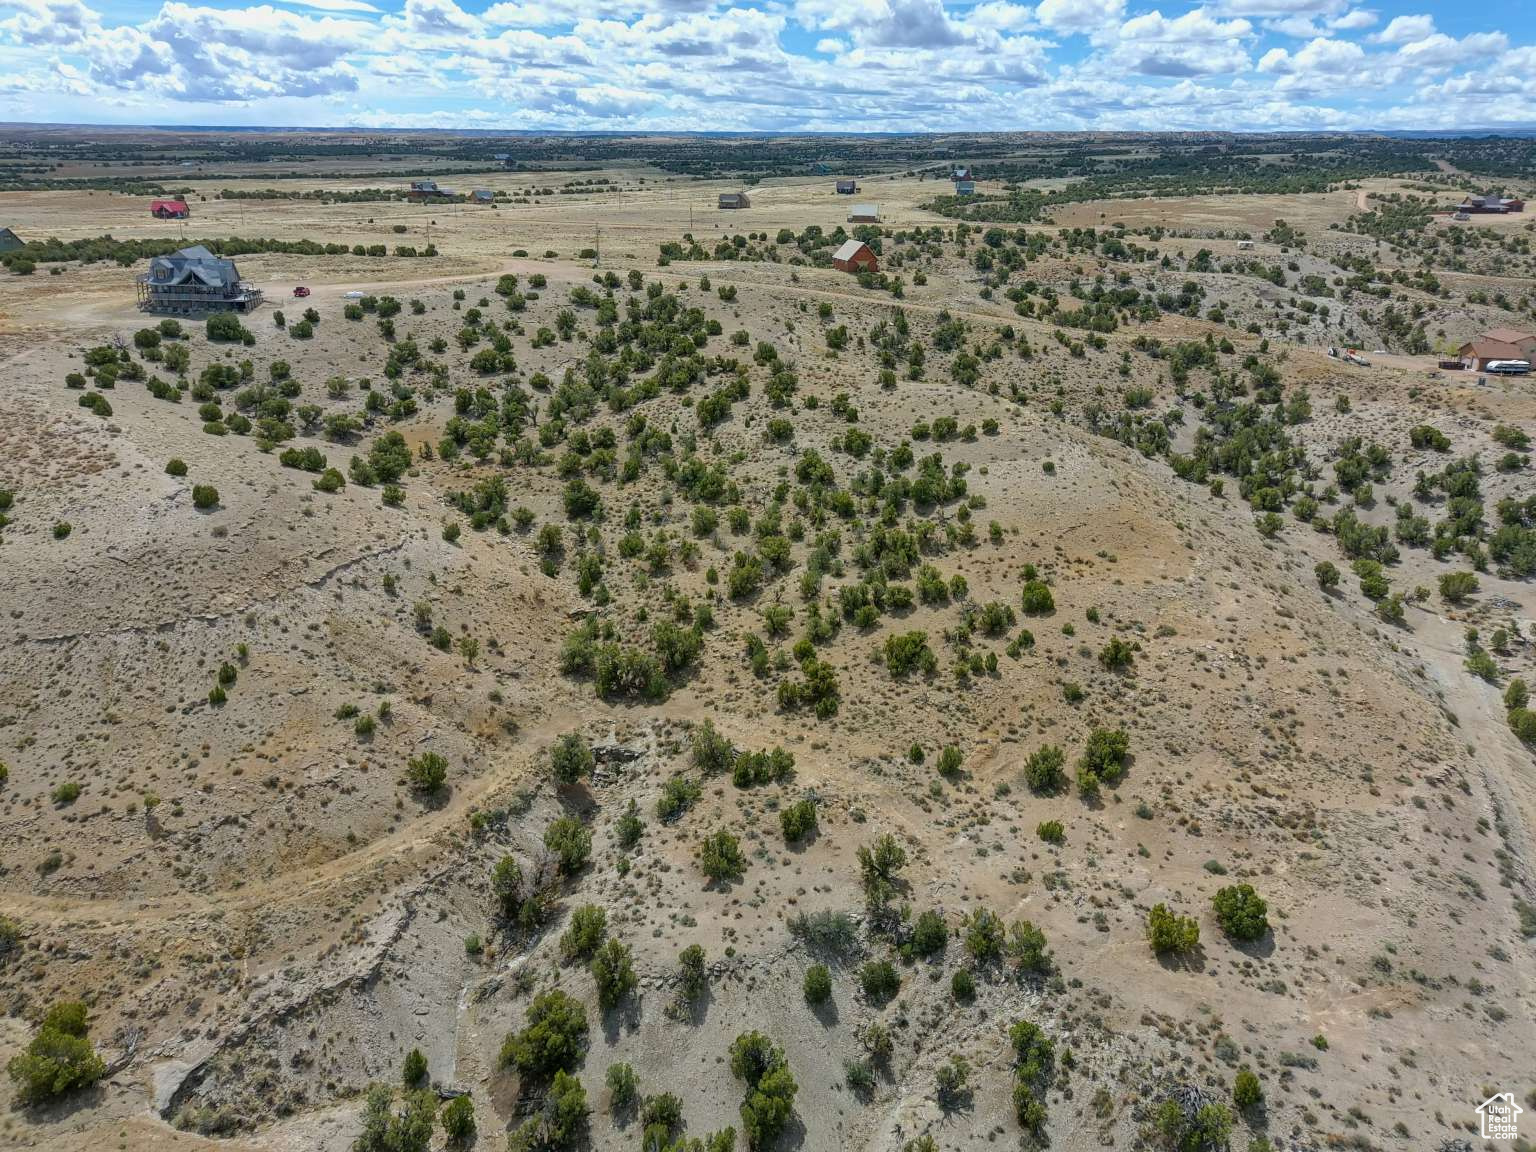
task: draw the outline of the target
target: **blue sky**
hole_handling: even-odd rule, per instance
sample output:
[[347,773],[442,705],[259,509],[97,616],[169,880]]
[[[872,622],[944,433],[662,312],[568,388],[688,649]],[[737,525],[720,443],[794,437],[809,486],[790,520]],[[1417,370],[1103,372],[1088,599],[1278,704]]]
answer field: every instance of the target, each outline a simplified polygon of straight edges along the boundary
[[93,0],[0,0],[0,121],[515,129],[836,131],[1425,129],[1536,127],[1536,3],[1512,0],[1453,5],[1421,0],[1210,0],[1202,4],[1124,0],[726,0]]

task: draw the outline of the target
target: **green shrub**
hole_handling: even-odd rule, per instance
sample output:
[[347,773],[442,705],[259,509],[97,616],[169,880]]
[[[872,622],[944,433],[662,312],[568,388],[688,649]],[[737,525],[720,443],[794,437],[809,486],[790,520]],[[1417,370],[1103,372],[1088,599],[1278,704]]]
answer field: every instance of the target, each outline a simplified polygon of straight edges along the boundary
[[441,1113],[441,1124],[451,1143],[466,1144],[476,1131],[476,1125],[473,1104],[468,1095],[455,1097],[447,1102]]
[[612,1010],[628,996],[637,985],[637,978],[633,968],[631,949],[616,938],[611,937],[595,950],[590,963],[590,970],[595,982],[600,1006],[604,1011]]
[[1201,1149],[1226,1147],[1231,1128],[1231,1116],[1225,1106],[1218,1104],[1207,1104],[1192,1113],[1186,1112],[1179,1101],[1170,1099],[1159,1106],[1153,1117],[1154,1127],[1163,1147],[1178,1152],[1197,1152]]
[[1234,1104],[1241,1110],[1247,1110],[1261,1104],[1263,1097],[1261,1085],[1258,1076],[1246,1065],[1239,1069],[1235,1077],[1232,1092]]
[[706,719],[694,729],[692,743],[692,763],[707,777],[730,771],[736,757],[736,751],[730,740],[716,730],[711,720]]
[[679,994],[688,1004],[696,1001],[703,993],[707,987],[706,954],[702,947],[696,944],[682,949],[679,954]]
[[1118,637],[1112,637],[1100,652],[1098,658],[1101,666],[1110,671],[1119,671],[1130,667],[1134,659],[1134,647]]
[[24,1106],[35,1106],[79,1088],[90,1087],[106,1074],[105,1064],[97,1055],[88,1038],[89,1018],[87,1007],[81,1002],[61,1002],[50,1008],[26,1049],[8,1062],[7,1071],[16,1086],[16,1100]]
[[941,749],[936,767],[940,775],[948,779],[952,780],[958,777],[963,765],[963,757],[957,746],[947,745]]
[[780,814],[781,830],[786,843],[793,844],[799,843],[817,827],[817,811],[815,801],[807,796],[783,809]]
[[244,341],[245,330],[236,314],[225,312],[208,317],[205,327],[206,336],[210,341],[225,342]]
[[1037,835],[1043,841],[1050,844],[1059,846],[1065,843],[1065,836],[1063,827],[1060,821],[1050,820],[1037,824]]
[[710,881],[717,882],[729,879],[739,880],[743,875],[746,864],[737,837],[722,828],[704,839],[700,847],[699,858],[701,869]]
[[332,467],[324,470],[319,477],[312,481],[312,486],[315,490],[330,494],[340,491],[345,485],[345,479],[338,469]]
[[1267,905],[1250,884],[1244,884],[1220,888],[1213,896],[1213,904],[1219,925],[1228,936],[1238,941],[1250,941],[1260,939],[1268,930]]
[[1090,732],[1083,755],[1079,763],[1079,788],[1086,793],[1096,793],[1100,784],[1115,785],[1123,777],[1126,758],[1129,753],[1129,737],[1124,731],[1095,728]]
[[1160,955],[1164,954],[1183,955],[1191,952],[1199,945],[1199,925],[1191,918],[1178,916],[1170,911],[1164,903],[1158,903],[1150,911],[1147,923],[1147,933],[1149,942],[1154,951]]
[[691,808],[702,795],[702,789],[697,783],[681,775],[674,775],[668,779],[664,785],[656,806],[657,816],[664,822],[672,822]]
[[1003,920],[986,908],[979,908],[966,917],[963,925],[966,950],[978,964],[985,964],[995,960],[1001,956],[1006,936]]
[[386,1083],[375,1083],[368,1086],[361,1118],[361,1132],[351,1147],[354,1152],[427,1152],[435,1122],[437,1103],[435,1095],[427,1090],[407,1091],[404,1095],[403,1108],[396,1110],[394,1089]]
[[206,510],[218,507],[220,500],[218,491],[213,485],[194,485],[192,491],[192,498],[195,509]]
[[428,1079],[429,1070],[426,1057],[418,1048],[414,1048],[407,1054],[402,1067],[402,1083],[407,1088],[414,1088],[421,1087]]
[[562,936],[559,942],[562,958],[567,961],[584,960],[591,956],[607,935],[606,911],[596,904],[587,904],[578,908],[572,913],[567,930]]
[[803,990],[806,1001],[813,1005],[819,1005],[827,1001],[832,991],[830,970],[823,964],[815,964],[806,970],[803,983]]
[[437,753],[429,751],[408,760],[406,771],[407,782],[414,791],[425,794],[432,794],[440,791],[446,782],[448,765],[446,759]]
[[561,990],[555,989],[536,995],[529,1009],[527,1024],[520,1032],[509,1034],[500,1048],[499,1063],[501,1067],[512,1067],[537,1080],[546,1080],[557,1072],[573,1070],[582,1058],[588,1031],[585,1006]]
[[1023,612],[1027,615],[1044,615],[1054,610],[1054,599],[1049,586],[1039,579],[1030,579],[1024,584],[1021,595]]
[[888,960],[872,960],[865,963],[859,970],[860,983],[865,995],[870,1002],[878,1006],[884,1004],[894,997],[900,988],[901,978],[894,966]]
[[919,957],[927,958],[946,949],[948,938],[948,928],[941,914],[934,910],[926,910],[918,915],[914,923],[910,940],[912,952]]
[[738,1035],[729,1050],[732,1075],[748,1084],[748,1095],[740,1108],[749,1150],[767,1149],[774,1145],[792,1113],[797,1087],[781,1049],[760,1032],[753,1031]]
[[848,913],[836,910],[821,910],[810,913],[795,913],[788,918],[786,925],[792,935],[804,942],[809,951],[841,957],[855,956],[859,948],[857,924]]
[[955,971],[951,979],[951,995],[957,1002],[968,1003],[975,998],[975,982],[972,973],[967,969],[962,968]]
[[1012,923],[1005,949],[1010,958],[1017,964],[1021,972],[1032,974],[1045,974],[1051,970],[1052,964],[1045,934],[1029,920],[1022,920]]
[[183,459],[173,457],[167,463],[165,470],[167,474],[176,477],[183,477],[187,475],[188,467]]
[[901,843],[891,833],[884,833],[872,845],[861,845],[856,852],[860,867],[861,883],[867,900],[871,905],[882,906],[906,886],[900,874],[907,862],[906,852]]
[[628,1062],[617,1062],[609,1066],[605,1075],[605,1079],[610,1095],[611,1110],[616,1113],[624,1113],[631,1109],[638,1099],[639,1076]]
[[591,834],[578,818],[564,815],[552,822],[546,829],[543,839],[544,845],[556,858],[558,869],[562,875],[571,875],[581,870],[586,864],[590,856]]
[[1047,744],[1033,752],[1026,761],[1024,772],[1027,783],[1032,790],[1043,793],[1053,793],[1059,790],[1065,782],[1064,768],[1065,756],[1063,752],[1058,746]]
[[579,731],[561,735],[551,748],[550,755],[552,774],[557,782],[567,785],[575,784],[584,776],[590,776],[595,766],[594,753]]
[[1468,597],[1479,590],[1479,581],[1476,573],[1469,571],[1460,571],[1443,574],[1439,578],[1439,593],[1447,603],[1458,604],[1463,603]]

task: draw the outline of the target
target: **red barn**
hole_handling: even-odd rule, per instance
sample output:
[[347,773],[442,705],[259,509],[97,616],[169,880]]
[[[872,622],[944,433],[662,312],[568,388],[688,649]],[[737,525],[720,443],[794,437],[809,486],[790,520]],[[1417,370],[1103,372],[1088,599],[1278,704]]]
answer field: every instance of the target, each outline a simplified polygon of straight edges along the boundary
[[190,210],[186,202],[179,200],[153,200],[150,208],[151,216],[160,219],[185,219],[190,217]]
[[851,238],[838,249],[833,258],[833,267],[840,271],[851,272],[867,271],[873,273],[878,271],[878,260],[875,254],[866,243]]

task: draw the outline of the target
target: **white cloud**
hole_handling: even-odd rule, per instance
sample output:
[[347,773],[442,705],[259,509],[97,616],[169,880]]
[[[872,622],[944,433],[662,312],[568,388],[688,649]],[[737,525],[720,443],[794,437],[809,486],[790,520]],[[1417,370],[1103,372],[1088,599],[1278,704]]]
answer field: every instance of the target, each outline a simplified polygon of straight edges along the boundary
[[378,14],[381,10],[365,0],[277,0],[277,2],[308,9],[331,12],[369,14]]
[[1364,50],[1355,42],[1317,37],[1293,54],[1279,47],[1266,52],[1257,65],[1258,72],[1275,74],[1281,77],[1279,84],[1281,90],[1337,86],[1340,82],[1358,83],[1366,57]]
[[1328,19],[1327,24],[1330,30],[1337,31],[1355,31],[1374,26],[1379,20],[1378,14],[1372,10],[1364,9],[1354,9],[1339,16]]
[[1170,20],[1156,10],[1126,21],[1118,31],[1120,43],[1102,59],[1103,66],[1114,73],[1129,72],[1152,76],[1188,78],[1246,71],[1251,61],[1241,41],[1252,33],[1252,26],[1245,18],[1225,22],[1214,19],[1203,9],[1196,9]]
[[1225,15],[1284,18],[1294,16],[1316,17],[1337,15],[1347,8],[1347,0],[1219,0],[1216,6],[1218,11]]
[[406,0],[403,12],[395,21],[408,32],[429,37],[449,37],[475,35],[482,31],[484,26],[481,20],[467,12],[452,0]]
[[47,45],[64,46],[76,44],[99,28],[99,16],[77,0],[14,0],[6,6],[19,9],[17,15],[0,22],[0,32],[24,45],[39,46]]
[[1276,19],[1272,18],[1264,21],[1264,26],[1267,30],[1296,39],[1310,39],[1325,34],[1312,17],[1304,15],[1294,15]]
[[1010,33],[1027,30],[1037,25],[1032,7],[1005,0],[989,0],[974,7],[964,19],[965,28]]
[[1123,24],[1119,34],[1122,40],[1185,43],[1235,39],[1247,36],[1252,32],[1252,25],[1247,19],[1240,19],[1224,22],[1212,18],[1205,9],[1194,9],[1172,20],[1165,19],[1158,10],[1130,19]]
[[1508,38],[1501,32],[1471,34],[1458,41],[1442,33],[1437,33],[1403,45],[1398,50],[1397,57],[1401,62],[1414,68],[1435,70],[1450,68],[1460,64],[1470,64],[1501,54],[1509,47]]
[[1426,38],[1436,32],[1433,16],[1425,15],[1406,15],[1394,17],[1384,29],[1373,38],[1378,42],[1385,44],[1402,44]]
[[[1398,17],[1372,37],[1383,17],[1348,0],[1209,0],[1194,9],[1171,0],[1046,0],[330,0],[139,0],[132,6],[116,0],[0,0],[0,120],[144,121],[687,130],[703,127],[768,130],[1189,129],[1286,129],[1536,123],[1536,49],[1525,29],[1507,36],[1490,26],[1459,39],[1439,33],[1428,15]],[[1071,49],[1080,35],[1092,48],[1085,57]]]
[[940,0],[799,0],[794,11],[795,19],[808,29],[844,31],[850,34],[856,45],[874,47],[929,49],[958,46],[967,40],[965,30],[949,16]]
[[1041,24],[1055,31],[1066,33],[1077,33],[1094,31],[1119,21],[1123,14],[1125,6],[1124,0],[1041,0],[1035,11],[1036,17]]

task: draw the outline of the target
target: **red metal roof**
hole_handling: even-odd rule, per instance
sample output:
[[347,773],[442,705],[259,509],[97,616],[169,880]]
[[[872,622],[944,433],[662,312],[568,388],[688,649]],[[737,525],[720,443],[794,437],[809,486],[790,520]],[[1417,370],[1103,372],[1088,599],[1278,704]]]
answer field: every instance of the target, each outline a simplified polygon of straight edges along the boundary
[[151,210],[162,208],[173,210],[186,210],[187,206],[184,200],[154,200],[151,204]]

